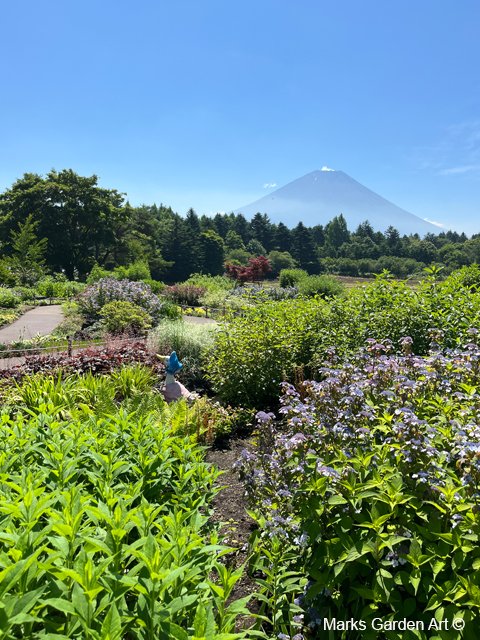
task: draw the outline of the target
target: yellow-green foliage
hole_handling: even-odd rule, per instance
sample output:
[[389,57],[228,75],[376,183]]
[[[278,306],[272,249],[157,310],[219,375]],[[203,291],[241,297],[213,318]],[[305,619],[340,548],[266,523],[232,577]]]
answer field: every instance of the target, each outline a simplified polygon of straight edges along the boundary
[[115,300],[104,305],[100,311],[100,315],[104,326],[107,332],[113,334],[120,334],[128,332],[136,334],[144,331],[152,326],[152,317],[146,311],[136,304],[123,300]]
[[12,323],[19,315],[18,311],[14,309],[0,309],[0,326]]
[[14,290],[4,287],[0,287],[0,307],[3,308],[13,309],[19,305],[21,301],[21,296],[17,294]]

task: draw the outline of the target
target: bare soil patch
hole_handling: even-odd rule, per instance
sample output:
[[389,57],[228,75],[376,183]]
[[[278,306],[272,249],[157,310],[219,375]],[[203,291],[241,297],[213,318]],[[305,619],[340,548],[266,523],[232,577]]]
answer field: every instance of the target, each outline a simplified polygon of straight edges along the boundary
[[[227,442],[223,442],[207,452],[206,460],[224,472],[217,480],[217,484],[222,488],[215,498],[213,503],[214,509],[213,519],[221,524],[221,532],[225,537],[224,542],[236,550],[224,558],[226,563],[233,568],[237,568],[246,563],[248,559],[249,538],[255,528],[256,524],[246,512],[247,505],[243,483],[239,479],[238,471],[233,466],[240,457],[243,449],[252,449],[253,445],[250,439],[233,439]],[[230,600],[235,600],[254,593],[257,589],[257,585],[245,569],[244,575],[235,586]],[[254,622],[254,617],[241,620],[241,628],[250,628]],[[253,598],[248,607],[253,614],[258,611],[258,602]]]

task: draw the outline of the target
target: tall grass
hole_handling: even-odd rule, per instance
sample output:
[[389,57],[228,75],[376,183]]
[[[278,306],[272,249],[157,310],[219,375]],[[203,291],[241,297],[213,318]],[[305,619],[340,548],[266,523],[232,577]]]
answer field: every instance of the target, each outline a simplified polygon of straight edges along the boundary
[[176,351],[184,366],[180,376],[184,384],[202,384],[204,372],[206,352],[213,344],[219,327],[214,324],[197,324],[187,323],[182,320],[163,320],[149,335],[149,347],[154,349],[157,353],[167,355],[172,351]]

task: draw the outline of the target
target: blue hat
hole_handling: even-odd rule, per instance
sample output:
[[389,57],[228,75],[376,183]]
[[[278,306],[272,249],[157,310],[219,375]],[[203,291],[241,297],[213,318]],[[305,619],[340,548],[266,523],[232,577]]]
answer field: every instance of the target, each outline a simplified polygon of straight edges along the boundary
[[166,372],[171,374],[175,374],[176,373],[182,369],[183,365],[178,359],[177,355],[175,351],[173,351],[170,356],[168,362],[166,369]]

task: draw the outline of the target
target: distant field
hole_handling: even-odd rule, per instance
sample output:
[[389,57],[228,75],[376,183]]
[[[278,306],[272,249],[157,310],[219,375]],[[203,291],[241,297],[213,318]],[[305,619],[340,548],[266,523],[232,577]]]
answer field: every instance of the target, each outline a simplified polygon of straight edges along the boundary
[[[372,278],[348,276],[333,275],[331,276],[339,281],[348,289],[360,286],[374,282],[375,278],[371,277]],[[279,286],[279,279],[273,280],[265,280],[260,282],[259,285],[264,287],[268,287]],[[410,286],[414,287],[418,285],[419,280],[415,278],[406,281]],[[401,277],[397,279],[402,280]]]
[[[357,277],[349,276],[342,276],[336,275],[332,277],[334,277],[338,280],[343,283],[345,287],[349,289],[352,288],[373,282],[374,278]],[[412,279],[404,280],[406,284],[412,287],[418,286],[420,280],[417,278],[410,278]],[[404,279],[398,278],[393,278],[396,280],[402,280]]]
[[374,280],[371,278],[359,277],[347,276],[343,276],[335,275],[334,277],[338,280],[348,288],[351,288],[365,284],[371,283]]

